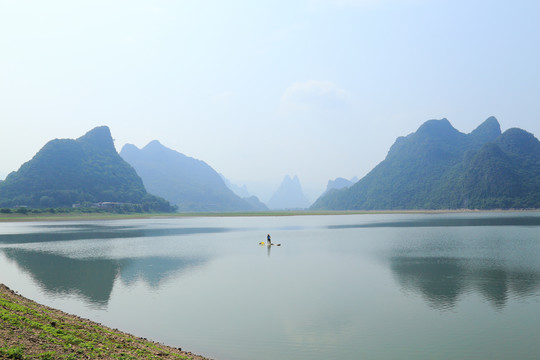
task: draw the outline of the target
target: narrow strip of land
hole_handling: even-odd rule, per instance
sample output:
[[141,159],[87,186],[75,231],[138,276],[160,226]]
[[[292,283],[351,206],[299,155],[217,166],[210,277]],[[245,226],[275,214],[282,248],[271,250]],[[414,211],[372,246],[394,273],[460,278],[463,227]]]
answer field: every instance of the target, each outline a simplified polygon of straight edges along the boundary
[[499,209],[487,210],[463,209],[445,209],[443,210],[358,210],[312,211],[308,210],[284,211],[235,212],[220,212],[168,213],[128,213],[124,214],[114,213],[73,213],[69,212],[43,213],[36,214],[32,213],[23,214],[15,213],[6,214],[0,213],[0,222],[65,221],[109,220],[124,219],[174,218],[191,217],[265,217],[288,216],[329,215],[351,215],[374,214],[426,214],[449,213],[506,212],[538,212],[540,209],[511,209],[503,210]]
[[4,285],[0,283],[0,358],[23,359],[134,359],[180,359],[209,360],[204,357],[131,335],[102,325],[37,303],[17,294]]

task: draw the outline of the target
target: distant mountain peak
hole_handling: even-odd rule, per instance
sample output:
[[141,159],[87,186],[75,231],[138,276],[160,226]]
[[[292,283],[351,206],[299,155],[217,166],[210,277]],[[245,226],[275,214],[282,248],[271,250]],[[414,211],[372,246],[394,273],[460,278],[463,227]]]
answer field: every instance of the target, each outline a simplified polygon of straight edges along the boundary
[[79,138],[79,139],[84,138],[112,138],[111,133],[109,127],[104,125],[105,126],[99,126],[94,128],[90,130],[84,135]]
[[329,180],[327,184],[326,192],[327,192],[333,189],[337,189],[336,190],[352,186],[352,185],[358,181],[358,179],[356,176],[349,180],[342,177],[339,177],[334,180]]
[[535,158],[537,163],[540,164],[540,141],[532,134],[524,130],[517,128],[512,128],[505,131],[497,140],[498,144],[507,152],[515,156],[530,158]]
[[487,123],[491,123],[499,125],[499,127],[500,127],[499,123],[495,116],[490,116],[479,126],[481,126]]
[[494,140],[501,135],[501,130],[500,125],[497,119],[493,116],[488,118],[474,130],[469,135],[483,142],[489,142]]
[[286,175],[280,185],[267,204],[270,209],[301,209],[306,208],[311,204],[303,192],[298,176],[291,177],[290,175]]
[[147,145],[143,147],[143,151],[144,149],[161,148],[165,148],[165,146],[161,144],[158,140],[151,140]]
[[89,146],[95,147],[104,151],[112,151],[116,152],[114,145],[114,141],[111,134],[110,130],[108,126],[99,126],[89,131],[84,135],[75,140],[81,143],[91,145]]
[[450,122],[445,118],[439,120],[433,119],[427,121],[420,126],[416,132],[416,134],[428,135],[438,137],[445,136],[451,134],[460,134],[460,132],[452,126]]
[[297,175],[292,176],[292,177],[289,175],[285,175],[285,176],[282,182],[283,183],[287,184],[288,183],[295,184],[299,184],[300,183],[298,178]]
[[140,150],[133,144],[127,143],[122,147],[121,151],[124,152],[131,152]]
[[225,183],[227,187],[231,190],[238,196],[245,199],[246,198],[250,198],[251,196],[247,188],[247,185],[243,184],[242,186],[235,184],[228,179],[222,174],[219,174],[222,179]]

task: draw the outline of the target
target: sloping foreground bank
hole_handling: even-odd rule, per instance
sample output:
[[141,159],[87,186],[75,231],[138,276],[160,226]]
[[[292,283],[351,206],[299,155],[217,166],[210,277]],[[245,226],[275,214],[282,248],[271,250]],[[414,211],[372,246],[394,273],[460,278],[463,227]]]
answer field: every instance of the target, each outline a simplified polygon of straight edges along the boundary
[[17,294],[4,285],[0,283],[0,358],[23,359],[152,359],[181,359],[206,360],[206,358],[121,332],[73,315],[38,304]]

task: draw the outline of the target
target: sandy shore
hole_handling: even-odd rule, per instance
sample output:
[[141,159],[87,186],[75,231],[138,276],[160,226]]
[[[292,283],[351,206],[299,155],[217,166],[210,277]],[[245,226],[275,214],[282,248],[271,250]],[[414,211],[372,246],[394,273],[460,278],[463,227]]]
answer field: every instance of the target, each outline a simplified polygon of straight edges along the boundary
[[37,303],[17,294],[4,285],[0,283],[0,358],[25,359],[151,359],[180,359],[207,360],[207,358],[184,351],[179,348],[171,347],[131,335],[102,325]]

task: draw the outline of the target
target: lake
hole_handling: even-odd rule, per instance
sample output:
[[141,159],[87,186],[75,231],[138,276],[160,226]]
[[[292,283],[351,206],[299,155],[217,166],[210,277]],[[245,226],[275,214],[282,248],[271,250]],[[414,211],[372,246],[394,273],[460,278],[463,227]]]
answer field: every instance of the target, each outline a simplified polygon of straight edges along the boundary
[[[0,281],[21,294],[38,302],[144,337],[220,360],[266,359],[537,359],[540,355],[540,212],[333,215],[266,217],[196,217],[95,221],[0,223]],[[267,247],[258,243],[265,240],[268,232],[279,246]]]

